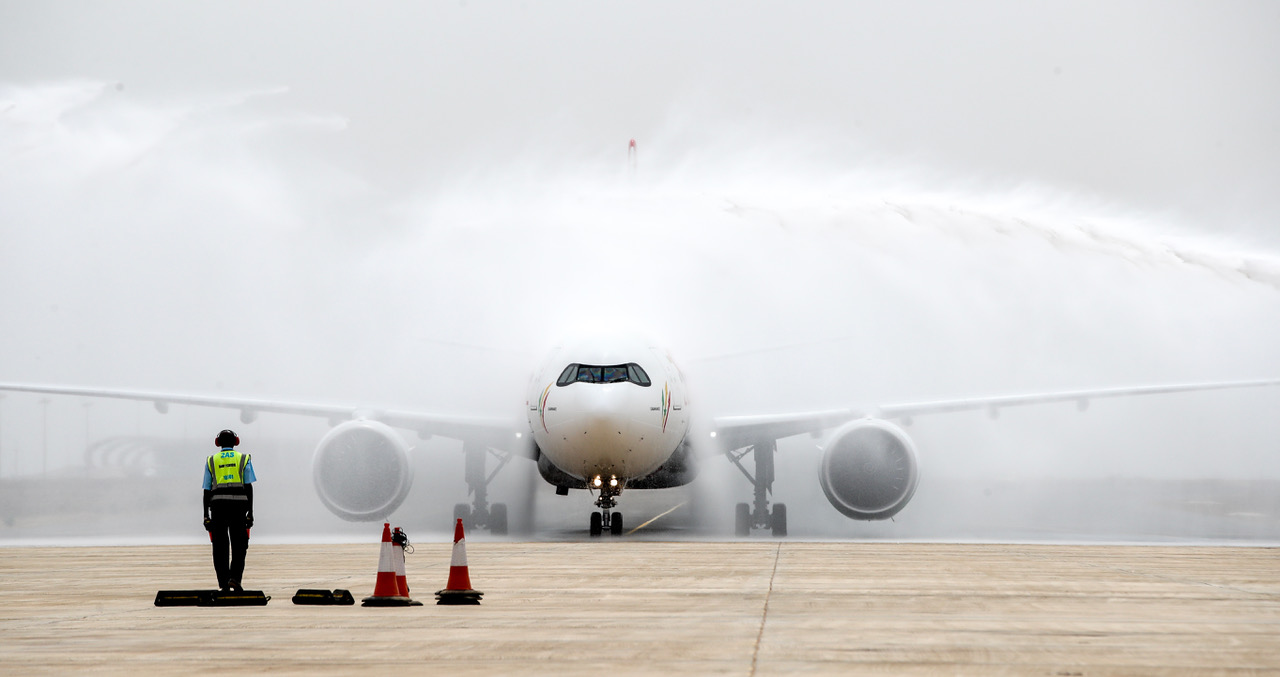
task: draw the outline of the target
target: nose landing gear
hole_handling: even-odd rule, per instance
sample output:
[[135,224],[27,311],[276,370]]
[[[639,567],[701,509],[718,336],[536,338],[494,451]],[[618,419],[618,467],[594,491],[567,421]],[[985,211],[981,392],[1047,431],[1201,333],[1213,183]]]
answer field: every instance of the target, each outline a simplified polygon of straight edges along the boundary
[[621,513],[614,513],[608,510],[591,513],[589,532],[591,537],[598,537],[607,529],[612,536],[619,536],[622,534],[623,526],[623,517]]
[[606,528],[612,536],[618,536],[622,534],[623,524],[622,514],[612,512],[617,503],[616,498],[621,492],[622,486],[615,476],[606,483],[600,476],[596,476],[589,485],[600,492],[594,504],[601,510],[591,514],[590,519],[589,533],[591,537],[599,537]]

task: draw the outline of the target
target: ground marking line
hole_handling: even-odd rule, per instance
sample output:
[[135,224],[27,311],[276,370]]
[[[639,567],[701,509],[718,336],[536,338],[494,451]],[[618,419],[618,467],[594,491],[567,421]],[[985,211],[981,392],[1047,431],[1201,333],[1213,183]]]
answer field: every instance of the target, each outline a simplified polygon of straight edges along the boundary
[[683,506],[687,502],[681,502],[664,512],[652,518],[628,532],[627,535],[631,535],[664,516]]
[[758,654],[763,632],[767,618],[769,606],[778,564],[780,556],[781,542],[776,546],[775,555],[775,559],[764,606],[759,630],[757,636],[753,650],[751,669],[749,675],[754,677],[756,671]]

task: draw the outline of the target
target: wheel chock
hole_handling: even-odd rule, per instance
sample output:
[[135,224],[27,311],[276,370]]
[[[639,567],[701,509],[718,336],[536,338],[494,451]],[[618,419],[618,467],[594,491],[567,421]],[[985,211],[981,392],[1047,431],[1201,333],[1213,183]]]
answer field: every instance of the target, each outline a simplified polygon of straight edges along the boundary
[[200,606],[265,606],[270,598],[261,591],[249,590],[237,591],[239,592],[217,591],[212,591],[207,601],[200,604]]
[[293,603],[299,605],[354,605],[355,601],[350,591],[342,589],[336,589],[332,591],[321,589],[298,589],[292,599]]
[[196,606],[201,604],[202,600],[208,599],[209,595],[216,591],[208,590],[162,590],[157,592],[154,603],[158,607],[181,606]]
[[270,598],[261,591],[255,591],[249,590],[236,592],[217,590],[162,590],[157,592],[154,605],[159,607],[180,606],[262,606],[267,604]]

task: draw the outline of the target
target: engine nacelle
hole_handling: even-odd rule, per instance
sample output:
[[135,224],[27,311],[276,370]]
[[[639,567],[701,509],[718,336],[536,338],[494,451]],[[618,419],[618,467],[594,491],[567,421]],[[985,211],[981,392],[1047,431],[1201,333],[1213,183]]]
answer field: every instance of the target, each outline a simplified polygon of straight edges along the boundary
[[886,421],[874,419],[863,419],[850,422],[834,431],[825,447],[820,473],[820,484],[831,505],[848,517],[861,520],[883,520],[894,516],[909,502],[916,488],[918,476],[915,448],[909,437],[898,427]]
[[408,455],[409,447],[400,435],[383,423],[367,420],[356,420],[343,423],[330,430],[319,442],[313,460],[313,480],[317,494],[326,507],[336,515],[348,521],[372,521],[383,520],[398,507],[407,495],[412,483],[413,471]]

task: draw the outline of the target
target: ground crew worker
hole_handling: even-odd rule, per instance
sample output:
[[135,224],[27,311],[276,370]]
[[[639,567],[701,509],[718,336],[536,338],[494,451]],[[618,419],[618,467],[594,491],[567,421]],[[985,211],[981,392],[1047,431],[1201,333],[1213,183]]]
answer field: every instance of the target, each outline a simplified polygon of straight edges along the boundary
[[211,536],[214,565],[220,589],[224,591],[240,591],[249,537],[249,529],[253,524],[253,497],[252,484],[256,479],[250,456],[234,449],[241,441],[232,430],[221,430],[214,443],[222,450],[206,460],[203,485],[204,526]]

